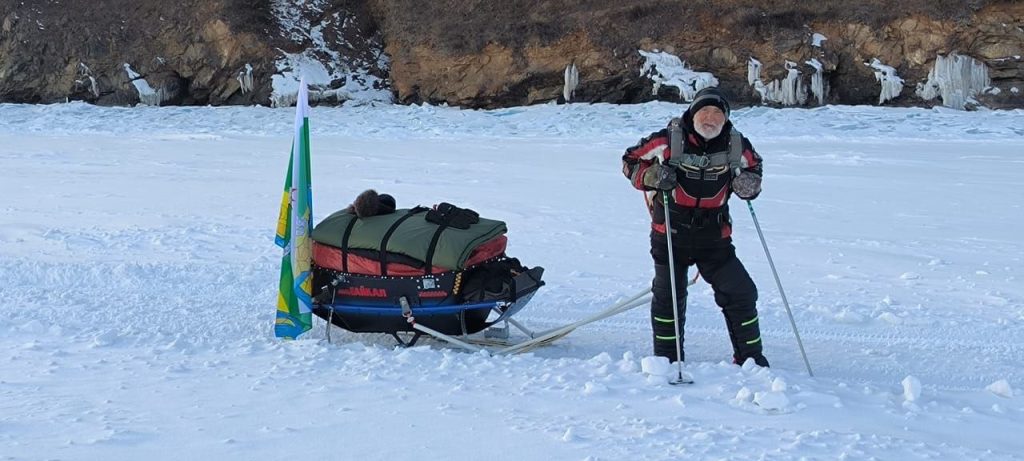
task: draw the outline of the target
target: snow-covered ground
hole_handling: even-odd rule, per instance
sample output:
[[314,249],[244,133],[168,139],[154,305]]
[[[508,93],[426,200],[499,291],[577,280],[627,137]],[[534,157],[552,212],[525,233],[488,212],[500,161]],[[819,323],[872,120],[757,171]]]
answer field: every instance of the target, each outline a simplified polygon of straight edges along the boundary
[[[640,370],[650,348],[648,315],[643,307],[580,329],[550,348],[510,358],[467,353],[427,340],[422,347],[398,350],[386,336],[332,332],[333,344],[326,343],[323,322],[297,342],[280,342],[271,333],[281,250],[272,244],[294,119],[291,108],[105,108],[70,104],[47,106],[0,106],[0,460],[183,459],[491,459],[495,460],[744,459],[1020,459],[1024,450],[1024,283],[1024,212],[1024,111],[987,112],[853,107],[737,110],[733,118],[765,158],[765,192],[754,203],[817,376],[808,377],[750,216],[740,202],[733,205],[738,252],[761,289],[760,314],[771,370],[733,366],[723,321],[704,282],[692,288],[687,327],[687,366],[697,383],[679,388]],[[311,114],[315,219],[323,218],[368,187],[396,195],[400,206],[448,201],[508,222],[511,255],[546,268],[547,285],[517,318],[537,330],[573,321],[644,289],[652,277],[644,203],[619,172],[621,151],[683,110],[684,106],[660,103],[633,106],[577,105],[471,111],[434,107],[370,106],[314,109]]]

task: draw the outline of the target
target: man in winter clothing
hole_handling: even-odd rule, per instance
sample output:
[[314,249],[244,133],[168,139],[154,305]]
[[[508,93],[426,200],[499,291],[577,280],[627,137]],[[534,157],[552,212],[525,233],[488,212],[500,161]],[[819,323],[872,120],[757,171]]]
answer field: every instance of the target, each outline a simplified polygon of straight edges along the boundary
[[[730,104],[718,88],[705,88],[699,92],[681,119],[673,119],[668,127],[643,139],[623,155],[623,172],[635,188],[645,191],[652,218],[651,252],[655,265],[655,277],[652,283],[651,319],[653,330],[655,355],[667,357],[671,361],[684,360],[685,355],[676,357],[676,330],[674,320],[666,230],[672,237],[680,336],[683,332],[687,291],[686,268],[695,264],[701,275],[713,287],[716,303],[722,308],[733,349],[734,363],[741,364],[749,358],[761,366],[769,366],[763,354],[756,307],[757,289],[737,256],[731,238],[731,222],[727,201],[732,193],[744,200],[754,200],[761,191],[761,160],[748,139],[735,130],[729,120]],[[669,207],[672,229],[666,229],[662,194],[669,194]]]

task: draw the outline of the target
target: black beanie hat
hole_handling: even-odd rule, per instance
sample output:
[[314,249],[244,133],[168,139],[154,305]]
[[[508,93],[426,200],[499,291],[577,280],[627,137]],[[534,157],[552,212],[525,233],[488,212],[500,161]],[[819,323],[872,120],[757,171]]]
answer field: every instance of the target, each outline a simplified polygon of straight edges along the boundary
[[730,113],[730,106],[728,101],[720,89],[716,87],[706,87],[698,92],[689,106],[688,111],[691,117],[699,110],[703,107],[711,105],[717,107],[722,110],[728,120]]

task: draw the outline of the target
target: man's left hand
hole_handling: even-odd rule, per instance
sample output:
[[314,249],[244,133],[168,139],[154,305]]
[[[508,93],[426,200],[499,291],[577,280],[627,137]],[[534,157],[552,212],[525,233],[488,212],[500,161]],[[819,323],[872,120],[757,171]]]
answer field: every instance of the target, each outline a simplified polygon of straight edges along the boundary
[[732,182],[732,188],[734,193],[743,200],[751,200],[757,197],[761,191],[761,177],[759,174],[747,171],[742,171],[739,175],[734,178]]

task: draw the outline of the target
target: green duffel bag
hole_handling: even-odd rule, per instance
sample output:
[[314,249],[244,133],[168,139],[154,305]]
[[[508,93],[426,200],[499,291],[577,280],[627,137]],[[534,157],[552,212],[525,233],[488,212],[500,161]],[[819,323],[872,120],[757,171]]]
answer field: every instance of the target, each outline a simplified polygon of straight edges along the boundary
[[[388,253],[398,253],[425,263],[427,267],[435,266],[450,270],[464,270],[466,261],[477,247],[507,232],[506,224],[501,221],[477,217],[475,213],[442,203],[435,209],[420,207],[409,209],[398,209],[390,213],[358,218],[350,208],[333,213],[314,227],[311,237],[314,241],[347,251],[351,249],[369,250],[381,252],[382,259]],[[472,222],[456,218],[451,225],[438,224],[438,213],[445,205],[459,211],[472,213]],[[463,218],[467,216],[464,212],[456,217]]]

